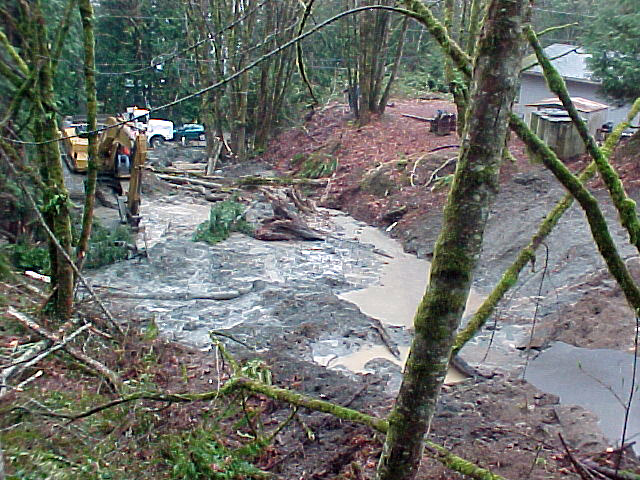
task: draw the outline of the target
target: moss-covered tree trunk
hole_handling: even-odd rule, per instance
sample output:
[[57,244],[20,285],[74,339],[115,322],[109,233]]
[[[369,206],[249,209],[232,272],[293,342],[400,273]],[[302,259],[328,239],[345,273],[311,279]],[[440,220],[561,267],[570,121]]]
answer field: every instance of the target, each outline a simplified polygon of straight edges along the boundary
[[498,177],[510,109],[516,91],[517,75],[522,57],[523,47],[522,25],[529,13],[529,0],[493,0],[490,5],[483,35],[479,43],[473,78],[470,113],[454,180],[444,213],[444,223],[436,244],[430,276],[430,284],[418,308],[414,321],[415,335],[406,365],[401,388],[393,410],[389,418],[389,429],[377,474],[377,480],[403,480],[415,478],[423,451],[423,439],[434,412],[440,388],[446,374],[454,338],[464,310],[477,260],[481,250],[483,235],[491,203],[498,190]]
[[[93,8],[90,0],[79,0],[79,9],[82,22],[83,32],[85,90],[87,109],[88,131],[93,132],[97,131],[97,107],[95,57],[94,18]],[[78,244],[76,256],[78,268],[82,268],[88,249],[93,222],[93,217],[98,169],[97,133],[89,133],[89,137],[87,178],[85,186],[85,200],[82,224],[82,229]]]
[[[34,127],[36,140],[44,141],[37,148],[41,174],[45,185],[44,200],[44,214],[59,243],[69,257],[72,253],[72,237],[68,195],[64,182],[59,146],[58,139],[58,127],[56,117],[56,107],[53,86],[53,73],[51,69],[50,52],[47,41],[45,20],[40,9],[40,4],[36,1],[33,6],[34,68],[41,62],[36,90],[34,94],[34,104],[36,111],[36,121]],[[74,277],[72,267],[52,240],[50,249],[52,268],[53,304],[56,315],[62,319],[69,319],[72,313]]]

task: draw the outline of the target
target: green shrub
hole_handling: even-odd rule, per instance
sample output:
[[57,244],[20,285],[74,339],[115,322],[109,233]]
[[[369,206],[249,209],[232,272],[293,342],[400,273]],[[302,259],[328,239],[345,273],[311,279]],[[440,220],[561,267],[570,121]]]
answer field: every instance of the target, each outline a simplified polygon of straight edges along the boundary
[[336,170],[338,163],[337,158],[325,153],[315,153],[310,155],[303,161],[297,176],[304,178],[315,179],[325,177],[331,175]]
[[93,226],[87,255],[85,263],[86,268],[98,268],[127,258],[128,254],[126,244],[132,243],[132,237],[128,228],[121,225],[117,226],[114,230],[110,230],[96,222]]
[[248,479],[264,477],[264,473],[239,456],[218,443],[210,432],[201,429],[197,429],[188,433],[167,438],[163,449],[166,461],[172,469],[171,478],[177,480],[223,479]]
[[247,234],[251,234],[253,231],[250,225],[244,218],[245,206],[233,200],[227,200],[216,204],[211,208],[209,220],[199,225],[193,237],[193,241],[203,241],[210,244],[215,244],[228,238],[231,232],[238,232]]
[[19,241],[18,243],[5,246],[4,250],[7,256],[16,269],[21,270],[32,270],[45,275],[50,274],[51,265],[50,261],[48,248],[36,245],[29,244],[23,241]]

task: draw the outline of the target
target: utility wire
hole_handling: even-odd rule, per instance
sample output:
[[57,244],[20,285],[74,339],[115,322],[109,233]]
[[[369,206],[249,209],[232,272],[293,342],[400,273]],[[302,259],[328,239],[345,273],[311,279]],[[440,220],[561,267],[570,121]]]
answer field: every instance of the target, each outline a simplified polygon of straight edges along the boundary
[[[273,0],[265,0],[235,20],[208,37],[200,40],[193,44],[177,52],[171,53],[163,53],[155,56],[155,58],[161,57],[161,59],[157,61],[152,60],[151,64],[145,67],[123,72],[98,72],[99,75],[108,75],[112,76],[121,75],[129,75],[142,72],[150,69],[154,69],[158,66],[163,64],[182,54],[192,50],[207,42],[211,41],[216,37],[222,35],[225,31],[233,29],[239,24],[266,4]],[[169,57],[163,58],[166,54]]]
[[[371,5],[354,8],[340,13],[315,26],[306,32],[290,40],[276,48],[270,52],[255,60],[235,73],[219,81],[185,96],[160,106],[149,109],[147,114],[141,115],[128,120],[124,120],[111,125],[102,127],[92,131],[86,132],[84,134],[96,134],[108,129],[117,127],[159,111],[169,108],[201,95],[205,93],[221,87],[234,80],[261,63],[292,46],[297,42],[308,37],[324,27],[346,16],[357,13],[370,10],[385,10],[415,17],[415,13],[411,11],[402,8],[384,5]],[[0,137],[12,143],[24,145],[43,145],[61,141],[67,139],[76,137],[79,135],[71,135],[39,142],[33,142],[17,140],[5,137]]]

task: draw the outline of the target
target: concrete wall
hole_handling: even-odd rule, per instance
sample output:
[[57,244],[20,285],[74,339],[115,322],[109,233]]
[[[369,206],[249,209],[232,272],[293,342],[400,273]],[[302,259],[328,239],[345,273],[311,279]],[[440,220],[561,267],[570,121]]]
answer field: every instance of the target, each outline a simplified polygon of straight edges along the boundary
[[[544,78],[538,75],[526,74],[522,74],[520,91],[518,103],[516,107],[516,112],[523,116],[528,124],[530,117],[530,112],[536,108],[524,107],[524,105],[555,96],[547,87]],[[610,106],[606,116],[605,122],[612,121],[610,122],[618,123],[625,120],[627,114],[631,107],[630,103],[619,107],[597,92],[600,85],[568,80],[567,85],[569,92],[572,97],[581,97],[599,102]]]

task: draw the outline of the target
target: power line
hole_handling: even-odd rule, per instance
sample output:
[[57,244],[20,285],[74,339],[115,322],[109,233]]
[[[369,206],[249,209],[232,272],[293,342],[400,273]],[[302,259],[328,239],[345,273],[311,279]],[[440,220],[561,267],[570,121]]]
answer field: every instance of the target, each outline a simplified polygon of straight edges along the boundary
[[545,9],[541,7],[535,7],[534,5],[533,10],[535,11],[539,11],[549,13],[563,14],[564,15],[579,16],[587,18],[596,18],[596,16],[583,13],[573,12],[565,12],[556,10],[546,9]]
[[[108,129],[117,127],[138,119],[145,117],[150,114],[169,108],[199,96],[210,91],[217,89],[229,83],[261,63],[287,49],[303,39],[308,37],[321,29],[345,16],[369,10],[385,10],[400,13],[411,16],[415,14],[412,11],[396,7],[383,5],[371,5],[369,6],[364,6],[344,11],[316,25],[306,32],[288,41],[242,68],[235,73],[217,82],[185,96],[160,106],[148,109],[147,113],[131,119],[118,122],[113,125],[105,126],[92,131],[86,132],[83,134],[97,134]],[[12,143],[24,145],[43,145],[62,141],[66,139],[77,137],[79,135],[71,135],[53,139],[37,142],[22,141],[6,137],[0,137]]]
[[237,25],[272,0],[265,0],[245,14],[239,17],[231,23],[222,28],[214,34],[207,38],[198,41],[194,44],[183,49],[177,52],[160,54],[155,56],[155,58],[164,57],[165,54],[169,56],[158,61],[152,60],[150,65],[140,68],[124,72],[97,72],[97,74],[102,75],[114,76],[121,75],[130,75],[151,69],[154,69],[158,66],[171,60],[179,55],[194,49],[218,36],[222,35],[225,31],[233,29]]

